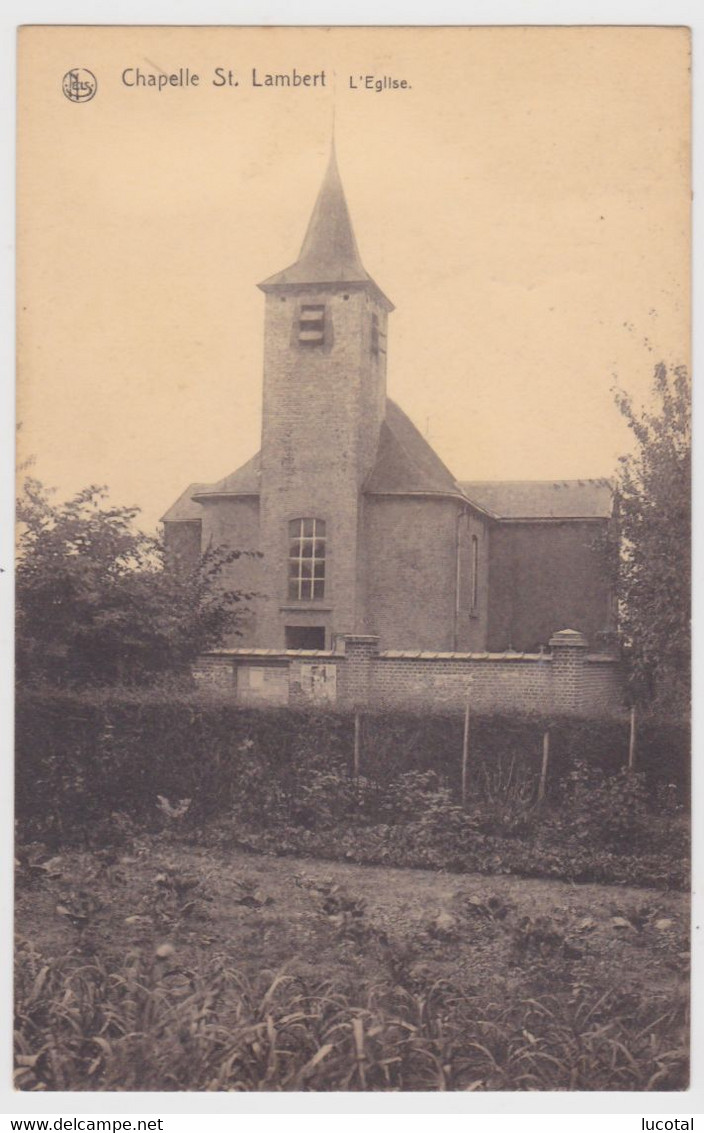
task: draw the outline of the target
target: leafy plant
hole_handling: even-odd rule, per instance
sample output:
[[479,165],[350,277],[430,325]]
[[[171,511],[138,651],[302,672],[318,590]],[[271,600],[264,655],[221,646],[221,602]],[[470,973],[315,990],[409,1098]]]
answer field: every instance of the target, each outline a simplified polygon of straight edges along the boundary
[[615,565],[621,629],[626,642],[633,678],[633,694],[651,708],[654,703],[667,713],[689,714],[691,567],[691,379],[685,367],[659,364],[655,368],[653,382],[654,409],[637,411],[627,393],[617,389],[616,401],[636,441],[635,452],[621,458],[617,484],[617,527],[614,536],[618,544],[610,559]]
[[298,786],[292,811],[293,818],[308,829],[331,829],[341,822],[354,822],[355,818],[360,812],[363,795],[363,786],[351,779],[342,771],[333,767],[321,768],[315,766],[310,768]]
[[167,671],[183,671],[189,660],[207,648],[220,643],[226,633],[237,633],[246,595],[227,586],[227,567],[241,552],[209,549],[193,570],[166,570],[163,543],[134,527],[138,508],[109,506],[106,489],[90,485],[65,503],[54,504],[50,493],[36,479],[26,477],[18,504],[19,540],[16,582],[17,610],[17,669],[20,682],[46,680],[61,684],[92,684],[142,681],[148,676],[160,677]]
[[569,809],[569,820],[573,825],[576,836],[583,840],[599,839],[602,843],[620,847],[632,846],[648,832],[648,822],[647,791],[643,775],[623,768],[615,775],[606,776],[598,769],[579,762],[568,777],[567,802]]

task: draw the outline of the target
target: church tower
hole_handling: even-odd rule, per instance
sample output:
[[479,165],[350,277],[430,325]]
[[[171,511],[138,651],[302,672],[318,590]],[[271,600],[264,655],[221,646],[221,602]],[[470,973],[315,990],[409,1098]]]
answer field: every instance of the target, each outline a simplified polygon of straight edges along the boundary
[[[260,650],[334,649],[336,634],[365,635],[379,639],[386,651],[455,653],[516,650],[540,655],[557,627],[570,625],[591,642],[597,642],[610,601],[608,580],[593,553],[594,528],[609,525],[612,507],[610,486],[605,482],[458,482],[406,414],[386,396],[387,318],[393,306],[362,265],[333,150],[296,263],[260,283],[266,307],[261,451],[217,483],[191,483],[163,517],[167,556],[174,570],[196,568],[203,550],[220,547],[233,551],[222,585],[247,595],[237,633],[226,644],[245,702],[289,697],[287,670],[278,657],[269,664]],[[422,696],[426,678],[407,665],[404,679],[417,679]]]
[[387,317],[394,307],[363,268],[333,150],[297,262],[258,285],[266,295],[260,501],[260,544],[265,598],[259,608],[257,636],[260,645],[272,648],[331,648],[333,634],[365,631],[363,557],[360,553],[362,486],[374,466],[386,404],[386,363]]

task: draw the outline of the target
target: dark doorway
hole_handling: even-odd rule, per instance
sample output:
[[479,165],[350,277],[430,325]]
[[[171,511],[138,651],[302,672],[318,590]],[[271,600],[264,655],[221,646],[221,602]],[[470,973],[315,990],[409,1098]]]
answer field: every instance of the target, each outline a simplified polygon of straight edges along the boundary
[[325,650],[325,627],[311,626],[285,626],[285,641],[287,649],[300,650]]

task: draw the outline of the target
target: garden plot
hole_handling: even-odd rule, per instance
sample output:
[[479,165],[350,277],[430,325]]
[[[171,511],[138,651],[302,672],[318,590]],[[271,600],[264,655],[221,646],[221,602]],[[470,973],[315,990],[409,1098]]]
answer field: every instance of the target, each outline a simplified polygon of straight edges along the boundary
[[36,845],[23,850],[18,871],[17,1086],[24,1089],[592,1089],[682,1089],[687,1084],[688,900],[685,894],[653,890],[347,865],[211,851],[144,837],[128,851],[72,851],[53,856]]

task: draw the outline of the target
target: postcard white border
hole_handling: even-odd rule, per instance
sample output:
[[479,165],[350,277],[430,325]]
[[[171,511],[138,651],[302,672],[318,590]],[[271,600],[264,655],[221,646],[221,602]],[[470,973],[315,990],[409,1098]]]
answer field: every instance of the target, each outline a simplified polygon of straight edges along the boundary
[[[704,35],[704,5],[698,0],[440,0],[431,5],[412,0],[402,3],[379,0],[267,0],[91,0],[7,0],[0,13],[0,123],[5,159],[0,169],[0,211],[3,235],[0,256],[4,300],[1,313],[0,454],[0,707],[2,723],[2,768],[0,772],[0,811],[3,867],[11,861],[12,845],[12,570],[14,482],[14,270],[14,176],[16,29],[25,24],[298,26],[313,25],[418,25],[633,25],[690,26],[693,30],[694,150],[694,313],[697,309],[702,275],[701,210],[696,191],[703,192],[701,154],[704,71],[699,48]],[[686,1093],[394,1094],[104,1094],[18,1094],[9,1087],[11,1031],[11,886],[9,868],[3,870],[0,892],[0,1074],[0,1115],[174,1115],[239,1114],[238,1126],[254,1127],[243,1115],[345,1114],[404,1115],[443,1114],[526,1115],[521,1127],[533,1129],[542,1114],[599,1114],[610,1128],[640,1130],[640,1116],[704,1114],[704,904],[698,883],[704,882],[704,821],[702,711],[695,706],[702,703],[700,585],[695,587],[695,652],[693,774],[695,809],[693,954],[695,962],[693,984],[692,1086]],[[695,538],[694,579],[701,578],[703,445],[695,447]],[[694,369],[700,353],[704,319],[694,319],[693,349]],[[695,437],[701,412],[695,385]],[[634,1115],[632,1120],[614,1119],[614,1115]]]

